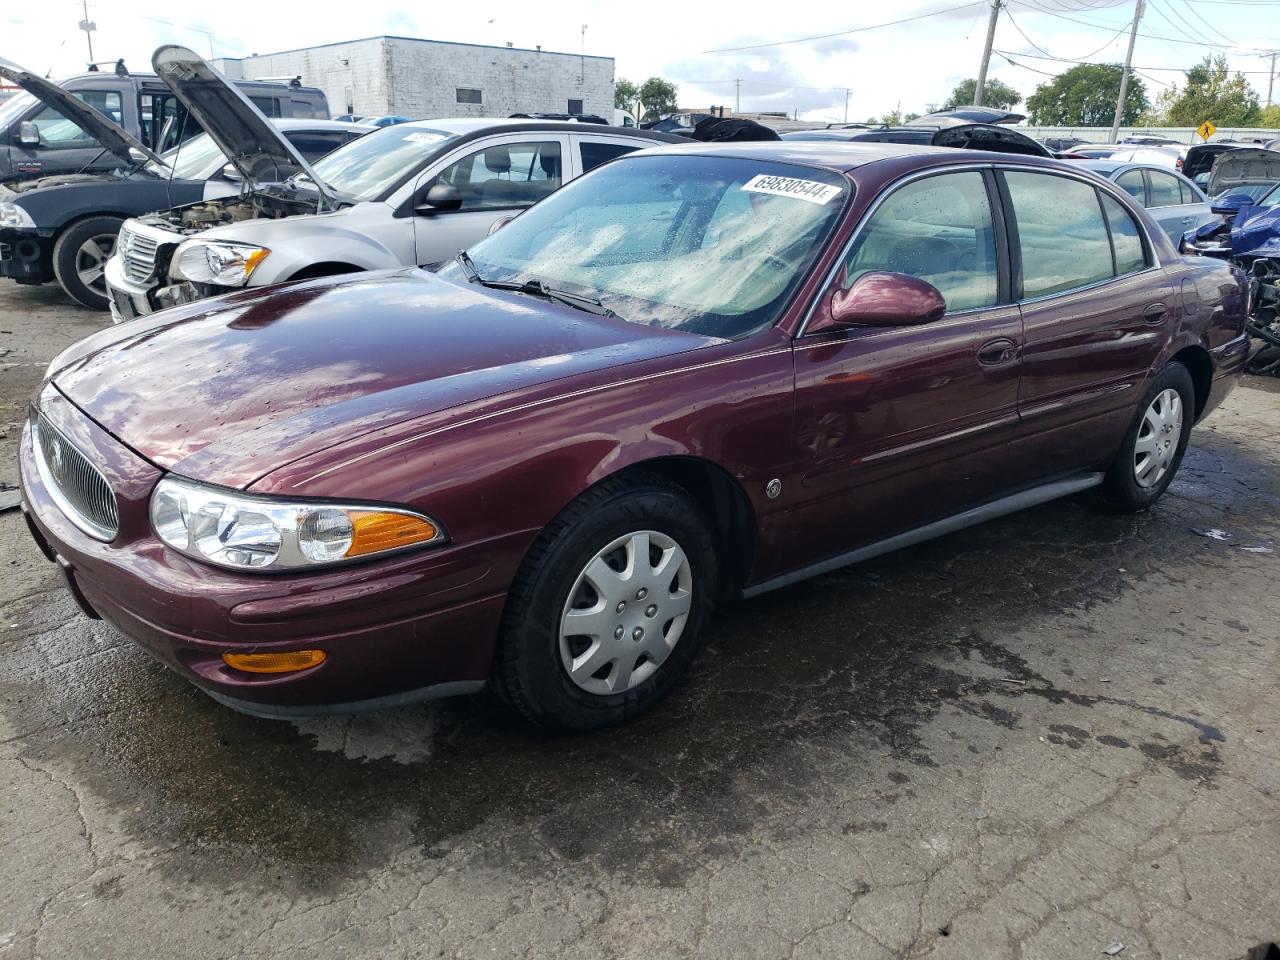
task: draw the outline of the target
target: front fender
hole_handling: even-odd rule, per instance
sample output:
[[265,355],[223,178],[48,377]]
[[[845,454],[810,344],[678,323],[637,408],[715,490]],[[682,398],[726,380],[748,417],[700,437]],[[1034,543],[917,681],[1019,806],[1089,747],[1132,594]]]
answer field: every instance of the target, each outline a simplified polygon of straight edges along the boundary
[[271,252],[254,272],[248,287],[259,287],[271,285],[291,279],[300,271],[319,263],[344,263],[362,270],[390,269],[412,264],[383,242],[358,231],[343,229],[316,229],[309,227],[305,230],[289,231],[282,229],[263,239],[253,241],[269,248]]

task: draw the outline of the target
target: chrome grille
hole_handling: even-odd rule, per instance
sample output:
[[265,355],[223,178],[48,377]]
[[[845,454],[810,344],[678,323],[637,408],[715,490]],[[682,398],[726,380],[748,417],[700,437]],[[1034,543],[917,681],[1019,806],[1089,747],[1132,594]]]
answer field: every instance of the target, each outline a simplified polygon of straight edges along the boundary
[[126,226],[122,227],[119,234],[117,248],[122,258],[124,271],[127,278],[136,283],[145,283],[151,279],[155,270],[155,259],[158,241],[153,238],[131,230]]
[[118,532],[118,516],[115,495],[106,479],[80,450],[76,447],[41,414],[36,414],[31,425],[41,478],[58,506],[77,527],[97,539],[110,542]]

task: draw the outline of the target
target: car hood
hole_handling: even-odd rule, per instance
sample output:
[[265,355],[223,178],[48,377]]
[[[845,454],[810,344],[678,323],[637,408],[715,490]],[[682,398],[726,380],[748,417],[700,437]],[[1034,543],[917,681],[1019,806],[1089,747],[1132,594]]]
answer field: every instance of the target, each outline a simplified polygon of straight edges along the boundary
[[163,469],[218,485],[242,488],[289,462],[387,426],[573,376],[697,348],[718,340],[589,314],[532,297],[489,290],[411,268],[310,281],[265,291],[248,291],[163,312],[92,335],[55,360],[54,386],[115,437]]
[[1280,181],[1280,152],[1261,148],[1234,149],[1220,154],[1215,161],[1204,191],[1210,197],[1218,196],[1235,184],[1265,180]]
[[9,61],[0,58],[0,77],[20,86],[35,97],[76,123],[125,164],[135,163],[129,151],[134,150],[163,165],[163,161],[153,152],[120,126],[61,87]]
[[[36,179],[11,182],[0,184],[0,202],[11,201],[15,197],[41,189],[84,184],[93,184],[100,185],[107,182],[119,182],[128,177],[123,177],[116,173],[103,173],[99,174],[77,174],[53,175]],[[131,176],[146,176],[135,173]]]
[[299,172],[305,173],[331,208],[337,205],[334,194],[280,130],[265,117],[241,91],[194,51],[178,44],[158,47],[152,58],[153,69],[214,141],[252,189],[266,183],[281,182]]

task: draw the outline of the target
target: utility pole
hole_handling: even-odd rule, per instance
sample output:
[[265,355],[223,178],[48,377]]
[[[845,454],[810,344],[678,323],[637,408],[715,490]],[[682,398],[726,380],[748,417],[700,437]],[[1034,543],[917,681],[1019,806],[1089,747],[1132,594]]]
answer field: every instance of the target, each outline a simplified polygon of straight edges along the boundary
[[980,68],[976,84],[973,105],[980,107],[983,103],[984,93],[987,75],[1001,3],[1001,0],[992,0],[992,5]]
[[84,19],[79,22],[79,28],[85,32],[88,45],[89,63],[94,62],[91,34],[96,28],[96,24],[89,19],[87,7],[87,0],[82,0],[83,4]]
[[740,87],[743,79],[735,79],[735,115],[740,114]]
[[1134,14],[1126,56],[1122,74],[1117,104],[1108,142],[1112,144],[1116,143],[1124,109],[1129,81],[1132,60],[1139,22],[1144,10],[1144,0],[1135,0]]
[[1259,55],[1264,58],[1269,59],[1270,63],[1268,87],[1266,106],[1271,106],[1273,101],[1273,91],[1277,57],[1280,53],[1277,49],[1268,51],[1258,51]]
[[851,89],[846,87],[845,92],[844,119],[844,123],[848,124],[848,113],[849,101],[851,93]]

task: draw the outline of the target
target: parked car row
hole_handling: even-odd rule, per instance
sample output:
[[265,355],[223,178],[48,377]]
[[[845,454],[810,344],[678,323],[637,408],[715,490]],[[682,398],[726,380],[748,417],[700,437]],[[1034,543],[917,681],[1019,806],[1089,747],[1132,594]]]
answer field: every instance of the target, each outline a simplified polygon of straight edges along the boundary
[[[969,117],[939,118],[876,136],[717,143],[544,121],[418,121],[370,132],[313,164],[190,51],[162,47],[155,64],[242,177],[241,192],[128,223],[110,274],[126,281],[142,237],[137,309],[171,308],[109,327],[70,347],[51,363],[20,441],[20,489],[33,536],[88,616],[105,618],[188,681],[234,709],[271,717],[369,709],[491,688],[535,724],[584,731],[625,721],[654,705],[689,672],[716,607],[730,597],[749,597],[1051,499],[1091,490],[1121,511],[1149,508],[1174,480],[1193,426],[1228,394],[1245,359],[1247,286],[1240,271],[1211,257],[1182,257],[1152,214],[1171,187],[1143,165],[1093,170],[1054,159]],[[297,280],[298,265],[381,244],[403,263],[444,262]],[[296,282],[202,299],[271,276]],[[946,139],[983,149],[934,149]]]

